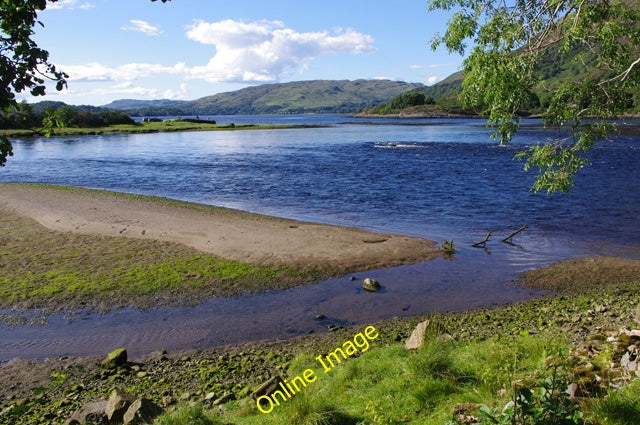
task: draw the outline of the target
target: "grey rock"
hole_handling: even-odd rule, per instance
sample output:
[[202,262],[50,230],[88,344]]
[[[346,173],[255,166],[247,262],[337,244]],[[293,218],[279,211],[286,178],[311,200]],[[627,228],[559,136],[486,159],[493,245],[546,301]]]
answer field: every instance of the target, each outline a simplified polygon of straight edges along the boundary
[[257,400],[261,396],[270,394],[279,388],[279,383],[283,382],[281,376],[274,376],[265,382],[261,385],[250,395],[252,399]]
[[144,398],[141,398],[134,401],[130,406],[124,415],[123,420],[123,425],[138,425],[152,422],[154,418],[162,414],[164,410],[148,399]]
[[236,398],[235,397],[232,393],[228,393],[213,401],[212,405],[218,405],[226,403],[228,401],[234,400]]
[[109,353],[106,358],[102,362],[102,366],[107,369],[116,369],[121,366],[124,366],[127,362],[127,352],[125,348],[117,348]]
[[373,279],[369,278],[365,278],[362,285],[363,289],[370,292],[375,292],[381,289],[379,282]]
[[578,384],[576,383],[570,383],[565,391],[565,394],[567,394],[569,398],[572,402],[575,402],[577,398],[582,397],[582,393],[580,388]]
[[626,351],[623,355],[620,361],[620,366],[629,372],[635,372],[638,368],[638,360],[639,360],[637,351],[633,352]]
[[135,399],[136,398],[118,389],[114,389],[111,394],[108,400],[105,408],[105,412],[110,423],[114,422],[121,423],[126,412]]
[[430,320],[428,319],[418,324],[407,341],[405,343],[405,349],[417,349],[421,348],[424,344],[425,336],[427,330],[430,324]]
[[90,403],[84,406],[73,414],[65,423],[65,425],[79,425],[83,424],[98,425],[108,425],[108,419],[105,410],[108,401],[101,401]]

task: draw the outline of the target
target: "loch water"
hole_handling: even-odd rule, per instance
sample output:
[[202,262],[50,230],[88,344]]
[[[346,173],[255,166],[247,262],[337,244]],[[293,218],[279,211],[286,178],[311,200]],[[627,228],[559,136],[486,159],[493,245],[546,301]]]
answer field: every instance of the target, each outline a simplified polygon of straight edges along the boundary
[[[358,281],[342,277],[285,291],[206,300],[200,306],[175,308],[161,307],[140,311],[125,308],[105,315],[89,314],[50,316],[45,326],[0,327],[0,359],[100,354],[118,346],[126,346],[132,354],[143,354],[160,347],[172,350],[210,347],[239,342],[288,337],[326,329],[327,324],[368,324],[382,319],[495,305],[535,296],[534,292],[513,285],[517,273],[567,258],[591,255],[616,255],[640,258],[640,136],[617,136],[596,146],[588,153],[593,165],[578,172],[575,189],[566,194],[531,193],[534,172],[523,172],[523,164],[513,158],[517,151],[561,134],[538,127],[528,120],[511,144],[499,146],[481,120],[359,120],[337,115],[212,117],[219,122],[317,124],[327,127],[268,130],[107,135],[74,137],[30,138],[14,141],[14,155],[0,171],[1,182],[33,182],[77,186],[168,197],[278,216],[424,237],[438,241],[453,239],[458,252],[451,258],[356,274]],[[385,290],[376,294],[364,294],[358,284],[366,275],[379,279]],[[526,223],[529,227],[508,245],[497,240]],[[485,250],[470,246],[483,238],[490,229],[496,236]],[[327,317],[322,323],[313,319],[317,313]]]

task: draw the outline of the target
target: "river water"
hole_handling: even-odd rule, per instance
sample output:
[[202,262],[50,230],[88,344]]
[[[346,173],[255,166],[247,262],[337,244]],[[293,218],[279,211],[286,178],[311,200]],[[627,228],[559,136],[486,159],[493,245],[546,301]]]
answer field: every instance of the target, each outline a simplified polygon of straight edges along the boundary
[[[160,348],[171,350],[212,347],[232,343],[279,338],[326,330],[328,324],[346,325],[371,323],[384,318],[450,311],[505,303],[537,295],[512,284],[519,272],[570,257],[606,254],[639,257],[640,225],[640,137],[619,136],[590,150],[591,166],[579,171],[575,189],[567,194],[534,194],[529,191],[535,175],[523,172],[521,163],[512,158],[518,150],[558,135],[535,127],[525,127],[510,146],[498,146],[481,120],[358,120],[336,115],[213,117],[219,122],[324,124],[330,127],[297,129],[36,138],[14,141],[14,155],[0,171],[0,181],[52,183],[153,195],[241,209],[276,216],[409,234],[436,240],[452,239],[459,250],[453,258],[357,274],[356,282],[344,277],[283,291],[270,291],[264,294],[205,300],[200,306],[176,308],[163,307],[140,311],[125,308],[105,315],[79,314],[47,317],[48,324],[39,326],[0,327],[0,359],[100,354],[118,346],[126,346],[133,356]],[[366,294],[359,287],[362,277],[375,277],[384,285],[382,293]],[[496,235],[487,250],[470,247],[490,230]],[[496,240],[525,224],[529,227],[508,245]],[[327,317],[321,321],[313,319],[317,313]]]

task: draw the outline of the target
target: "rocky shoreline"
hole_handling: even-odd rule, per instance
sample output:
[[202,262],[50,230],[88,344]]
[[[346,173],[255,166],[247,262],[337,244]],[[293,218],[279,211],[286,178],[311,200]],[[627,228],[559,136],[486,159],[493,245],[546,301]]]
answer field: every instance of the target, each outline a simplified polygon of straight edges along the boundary
[[[0,402],[0,424],[61,423],[90,403],[108,400],[116,389],[127,389],[130,398],[144,398],[165,412],[194,402],[208,408],[222,405],[229,400],[247,397],[256,388],[271,377],[285,373],[293,359],[300,354],[321,352],[352,335],[353,329],[336,328],[333,332],[320,335],[308,335],[284,341],[271,341],[180,353],[170,353],[160,350],[142,358],[111,363],[103,358],[65,358],[31,361],[16,359],[0,365],[0,387],[5,388],[4,397]],[[622,280],[613,275],[609,285],[600,285],[599,289],[578,292],[570,288],[566,295],[550,296],[506,306],[438,316],[438,320],[451,338],[459,342],[492,338],[498,335],[503,338],[540,334],[561,334],[572,340],[579,378],[598,386],[599,374],[589,369],[589,357],[605,350],[615,353],[610,376],[623,381],[636,373],[640,332],[626,327],[630,324],[640,325],[640,275],[626,276]],[[390,345],[403,343],[423,317],[388,320],[375,324],[380,334],[378,344]],[[577,280],[584,275],[585,267],[571,271]],[[622,368],[622,359],[625,355],[626,373]],[[555,276],[558,270],[552,270],[547,277]],[[36,395],[34,388],[42,389]]]

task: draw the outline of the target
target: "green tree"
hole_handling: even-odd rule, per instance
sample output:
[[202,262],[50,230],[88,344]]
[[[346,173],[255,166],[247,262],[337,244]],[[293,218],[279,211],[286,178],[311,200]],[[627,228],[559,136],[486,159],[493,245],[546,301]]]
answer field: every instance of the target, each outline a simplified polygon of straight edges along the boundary
[[[433,50],[442,44],[450,51],[468,55],[464,61],[464,81],[460,99],[464,106],[481,110],[488,118],[488,125],[495,128],[493,136],[503,143],[509,142],[519,129],[519,114],[532,103],[534,89],[543,90],[544,125],[567,128],[566,136],[545,142],[519,153],[516,157],[525,160],[525,169],[539,168],[532,190],[567,191],[574,185],[574,174],[589,163],[588,151],[597,142],[603,140],[617,129],[611,120],[622,114],[629,105],[630,94],[640,80],[640,5],[634,0],[429,0],[429,10],[439,9],[453,11],[444,35],[436,34],[432,42]],[[554,88],[545,88],[537,66],[551,51],[565,53],[580,51],[584,60],[575,62],[587,77],[566,82]]]
[[[36,24],[44,26],[37,18],[38,12],[45,10],[47,2],[54,3],[59,0],[0,0],[0,110],[6,114],[11,114],[20,109],[15,97],[16,93],[27,91],[34,96],[44,96],[46,92],[45,82],[50,81],[55,83],[56,90],[60,91],[67,86],[66,78],[69,76],[58,70],[49,60],[49,55],[47,51],[39,48],[32,38]],[[8,157],[13,155],[11,143],[6,136],[0,136],[0,166],[4,166]],[[42,121],[46,133],[54,125],[56,118],[51,114]],[[161,0],[164,3],[171,0]]]
[[407,92],[399,95],[394,98],[390,103],[390,107],[393,109],[402,109],[414,106],[423,105],[425,104],[425,98],[424,94],[419,93],[415,92]]
[[[37,13],[46,8],[46,0],[1,0],[0,7],[0,77],[2,86],[0,90],[0,109],[7,113],[19,108],[14,94],[29,90],[33,96],[41,96],[45,94],[45,80],[51,80],[55,82],[57,90],[62,90],[66,85],[67,75],[57,70],[54,65],[49,62],[48,52],[38,47],[31,37],[34,33],[33,28],[36,24],[43,25],[37,19]],[[12,145],[5,136],[0,136],[0,167],[6,163],[7,157],[12,155]],[[49,0],[53,2],[58,0]]]

